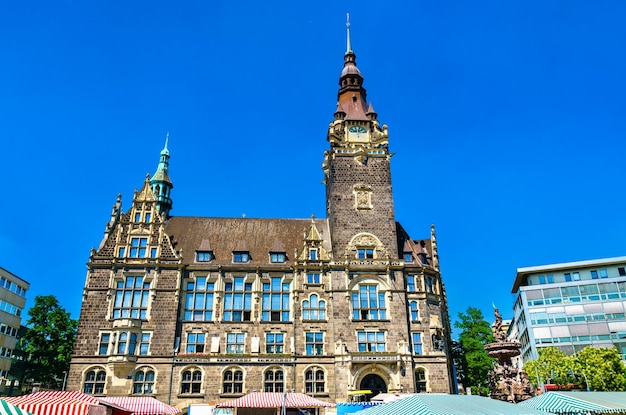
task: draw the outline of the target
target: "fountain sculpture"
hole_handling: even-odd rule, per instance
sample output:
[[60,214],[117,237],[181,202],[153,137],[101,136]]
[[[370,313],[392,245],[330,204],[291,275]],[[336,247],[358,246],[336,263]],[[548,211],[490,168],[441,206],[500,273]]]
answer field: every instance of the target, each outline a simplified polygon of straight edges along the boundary
[[520,351],[521,343],[516,340],[508,339],[502,327],[502,318],[497,308],[494,307],[494,313],[496,320],[494,326],[494,332],[495,342],[484,345],[490,357],[497,358],[497,364],[490,373],[490,385],[491,397],[495,399],[516,403],[530,398],[534,396],[534,390],[527,378],[526,373],[522,370],[514,366],[511,359],[516,356],[520,356]]

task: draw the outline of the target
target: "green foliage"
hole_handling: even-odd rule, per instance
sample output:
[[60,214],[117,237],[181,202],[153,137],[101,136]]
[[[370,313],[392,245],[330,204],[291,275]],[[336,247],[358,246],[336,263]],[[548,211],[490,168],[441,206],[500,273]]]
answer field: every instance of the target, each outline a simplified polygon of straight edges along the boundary
[[64,375],[64,371],[68,371],[77,328],[77,321],[72,319],[69,313],[59,305],[57,298],[52,295],[35,297],[35,304],[28,312],[27,328],[20,345],[25,358],[24,369],[24,379],[35,382],[39,382],[48,387],[57,388],[61,385]]
[[459,312],[458,315],[459,319],[454,324],[455,327],[461,329],[458,342],[458,347],[454,347],[453,356],[457,364],[457,372],[460,380],[463,386],[472,388],[473,393],[485,394],[488,393],[489,380],[488,372],[493,369],[495,360],[489,356],[483,346],[494,341],[493,333],[490,324],[484,318],[481,311],[477,308],[469,307],[465,313]]
[[588,382],[589,391],[626,391],[626,369],[616,348],[596,348],[589,346],[572,356],[568,356],[558,349],[552,347],[539,349],[539,358],[528,362],[523,366],[531,383],[535,385],[539,383],[549,383],[559,385],[560,388],[566,388],[572,384],[586,388]]
[[590,390],[599,391],[622,391],[626,390],[626,379],[625,368],[618,351],[615,347],[611,348],[601,348],[599,349],[589,346],[577,353],[574,360],[574,372],[583,379],[581,383],[585,382],[582,374],[584,373],[589,383]]

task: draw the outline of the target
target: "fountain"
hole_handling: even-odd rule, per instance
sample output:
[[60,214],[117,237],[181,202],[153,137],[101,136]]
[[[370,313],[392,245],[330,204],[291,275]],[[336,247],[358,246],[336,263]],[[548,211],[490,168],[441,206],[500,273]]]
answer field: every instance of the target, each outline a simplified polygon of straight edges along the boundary
[[495,399],[516,403],[530,398],[534,396],[534,389],[530,384],[524,371],[513,366],[512,358],[520,355],[520,350],[521,344],[518,340],[508,339],[502,327],[502,318],[497,308],[494,307],[494,314],[496,319],[494,327],[494,334],[495,342],[487,344],[484,347],[490,357],[496,358],[498,363],[489,374],[490,378],[490,385],[491,397]]

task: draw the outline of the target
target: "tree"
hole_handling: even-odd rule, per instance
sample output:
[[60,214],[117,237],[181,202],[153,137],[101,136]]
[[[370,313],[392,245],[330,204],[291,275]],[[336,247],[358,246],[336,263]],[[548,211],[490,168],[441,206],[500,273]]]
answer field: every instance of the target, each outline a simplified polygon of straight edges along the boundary
[[469,307],[465,313],[459,312],[458,314],[459,320],[454,323],[455,327],[461,329],[458,342],[459,346],[456,350],[454,358],[459,364],[457,367],[458,376],[463,386],[472,388],[473,393],[484,394],[488,393],[489,379],[488,372],[493,369],[495,360],[489,356],[487,352],[484,348],[485,345],[494,341],[494,338],[491,326],[484,318],[481,311],[477,308]]
[[572,384],[595,391],[621,391],[626,390],[626,371],[620,355],[616,348],[597,348],[590,345],[572,356],[568,356],[557,348],[551,347],[539,349],[539,356],[537,360],[530,360],[523,366],[532,384],[543,383],[555,384],[560,388],[568,388]]
[[618,351],[615,347],[609,348],[596,348],[589,346],[581,350],[573,357],[572,374],[578,379],[580,384],[584,384],[588,381],[590,390],[599,391],[622,391],[626,390],[626,383],[625,368]]
[[68,371],[77,328],[77,321],[71,318],[69,313],[59,305],[57,298],[51,294],[47,296],[36,296],[34,305],[28,312],[27,329],[22,339],[26,362],[24,366],[24,379],[39,382],[48,387],[59,388],[64,378],[64,372]]
[[552,347],[547,347],[538,349],[539,358],[535,360],[528,361],[524,366],[524,370],[527,374],[529,380],[533,385],[537,386],[541,384],[552,384],[559,385],[560,388],[566,388],[573,380],[569,372],[572,367],[572,359],[559,349]]

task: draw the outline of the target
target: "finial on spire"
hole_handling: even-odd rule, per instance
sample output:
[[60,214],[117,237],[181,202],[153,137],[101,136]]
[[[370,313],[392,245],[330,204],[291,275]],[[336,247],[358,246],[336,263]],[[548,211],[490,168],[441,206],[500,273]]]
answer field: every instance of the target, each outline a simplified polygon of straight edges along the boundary
[[351,43],[350,30],[350,22],[349,13],[346,13],[346,18],[347,38],[347,47],[346,54],[351,53],[352,51]]
[[168,143],[169,139],[169,130],[166,134],[166,138],[165,145],[164,149],[167,150]]

